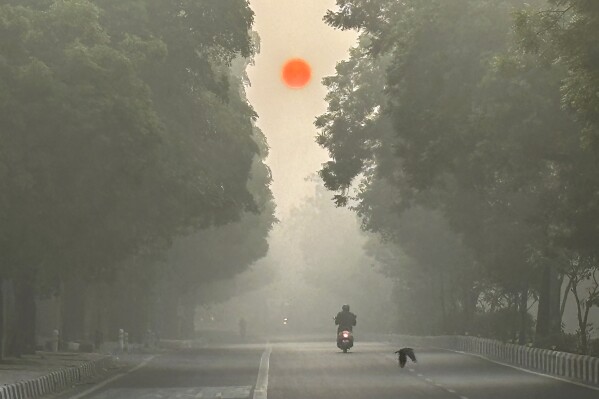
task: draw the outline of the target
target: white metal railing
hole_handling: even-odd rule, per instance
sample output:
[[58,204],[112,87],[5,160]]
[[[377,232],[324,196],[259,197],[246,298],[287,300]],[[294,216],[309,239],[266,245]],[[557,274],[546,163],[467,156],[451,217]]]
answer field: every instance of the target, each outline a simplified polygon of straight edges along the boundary
[[388,339],[406,346],[429,346],[477,354],[506,363],[552,375],[568,378],[594,385],[599,385],[599,358],[590,356],[580,355],[507,343],[490,339],[467,336],[432,336],[428,337],[395,335],[387,335]]

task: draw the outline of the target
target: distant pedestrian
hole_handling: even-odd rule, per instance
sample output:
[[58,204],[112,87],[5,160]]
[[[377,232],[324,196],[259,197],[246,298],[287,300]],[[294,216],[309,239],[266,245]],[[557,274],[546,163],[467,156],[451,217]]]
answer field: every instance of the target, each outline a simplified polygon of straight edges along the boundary
[[154,346],[159,347],[160,345],[160,334],[158,330],[156,328],[153,332],[153,338]]
[[124,337],[125,333],[123,329],[119,329],[118,334],[118,347],[119,353],[123,353],[124,352],[124,348],[125,342]]
[[244,339],[246,335],[247,329],[247,321],[242,317],[239,321],[239,333],[241,338]]

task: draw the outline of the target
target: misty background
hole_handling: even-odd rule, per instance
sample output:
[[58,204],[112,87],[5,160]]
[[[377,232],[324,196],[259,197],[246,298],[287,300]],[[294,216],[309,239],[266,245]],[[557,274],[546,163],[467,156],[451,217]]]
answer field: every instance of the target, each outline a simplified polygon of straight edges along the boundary
[[[282,334],[334,334],[333,317],[346,302],[359,317],[356,331],[424,335],[472,335],[580,353],[598,353],[599,287],[597,172],[597,50],[599,9],[584,1],[455,0],[445,1],[340,0],[303,2],[258,0],[165,2],[153,0],[5,0],[0,2],[0,247],[2,356],[16,356],[46,347],[57,332],[63,347],[73,342],[91,347],[116,340],[120,329],[128,331],[133,341],[142,342],[149,331],[165,339],[205,338],[209,331],[237,336],[240,319],[246,319],[251,340]],[[302,57],[312,66],[313,78],[303,89],[290,89],[281,82],[280,69],[287,58]]]

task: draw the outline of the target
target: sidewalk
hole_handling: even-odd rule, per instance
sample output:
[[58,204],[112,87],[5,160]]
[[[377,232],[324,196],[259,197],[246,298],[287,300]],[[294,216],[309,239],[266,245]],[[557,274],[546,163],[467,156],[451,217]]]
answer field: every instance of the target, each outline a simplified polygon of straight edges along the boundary
[[39,398],[46,395],[60,393],[80,384],[91,383],[96,383],[112,375],[140,364],[151,355],[159,354],[172,349],[194,348],[199,342],[190,341],[174,340],[165,342],[165,346],[157,347],[145,347],[139,344],[129,345],[129,351],[121,354],[118,343],[108,342],[102,345],[98,353],[62,352],[38,352],[34,355],[26,355],[20,358],[8,358],[0,363],[0,399],[30,399]]
[[8,385],[27,380],[33,380],[59,370],[67,368],[76,368],[90,362],[95,362],[108,356],[95,353],[74,353],[66,352],[62,353],[42,352],[38,352],[34,355],[26,355],[21,358],[10,358],[6,359],[0,363],[0,385]]
[[88,383],[101,380],[125,368],[130,367],[144,359],[143,353],[115,354],[116,345],[110,344],[102,347],[100,353],[66,352],[45,352],[39,351],[32,355],[25,355],[20,358],[7,358],[0,362],[0,399],[31,399],[62,392],[80,384]]

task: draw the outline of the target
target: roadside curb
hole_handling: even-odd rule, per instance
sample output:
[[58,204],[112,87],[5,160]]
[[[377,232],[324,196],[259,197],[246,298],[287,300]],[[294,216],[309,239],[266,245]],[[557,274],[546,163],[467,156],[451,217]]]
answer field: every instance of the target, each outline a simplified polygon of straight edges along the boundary
[[43,376],[31,380],[21,381],[16,383],[0,386],[0,399],[33,399],[53,393],[57,393],[85,380],[95,376],[101,371],[111,367],[114,363],[114,358],[111,356],[100,359],[84,363],[79,366],[60,369]]
[[393,343],[401,342],[424,346],[433,347],[475,355],[495,361],[548,376],[552,376],[584,385],[596,389],[599,385],[599,358],[525,346],[488,339],[468,336],[406,336],[390,334],[386,337]]

